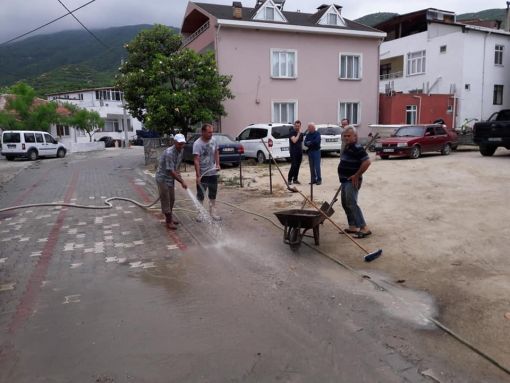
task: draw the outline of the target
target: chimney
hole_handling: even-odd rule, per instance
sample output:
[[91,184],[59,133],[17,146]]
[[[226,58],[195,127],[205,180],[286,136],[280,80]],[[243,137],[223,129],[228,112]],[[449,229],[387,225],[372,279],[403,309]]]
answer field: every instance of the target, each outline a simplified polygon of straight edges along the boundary
[[235,1],[234,3],[233,1],[233,18],[238,19],[242,19],[242,3],[240,2]]
[[286,0],[273,0],[273,1],[278,9],[282,10],[283,12],[283,8]]

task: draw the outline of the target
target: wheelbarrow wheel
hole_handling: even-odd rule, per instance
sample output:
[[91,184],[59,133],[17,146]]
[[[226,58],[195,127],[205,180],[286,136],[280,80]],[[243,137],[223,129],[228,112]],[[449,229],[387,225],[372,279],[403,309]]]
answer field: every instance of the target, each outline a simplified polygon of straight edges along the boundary
[[291,228],[289,232],[289,243],[291,250],[296,251],[301,246],[300,229],[298,228]]

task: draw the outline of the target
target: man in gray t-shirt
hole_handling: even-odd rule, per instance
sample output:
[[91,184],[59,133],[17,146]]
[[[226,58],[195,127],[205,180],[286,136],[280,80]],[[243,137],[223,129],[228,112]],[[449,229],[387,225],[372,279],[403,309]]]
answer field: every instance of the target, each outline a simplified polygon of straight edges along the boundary
[[167,227],[172,230],[177,229],[176,224],[178,224],[172,214],[173,208],[175,201],[175,184],[174,180],[180,182],[183,188],[187,190],[187,186],[179,172],[179,168],[182,161],[183,153],[183,149],[185,142],[185,137],[181,134],[177,134],[174,138],[174,145],[166,149],[162,154],[159,161],[159,165],[155,176],[160,196],[161,209],[165,217]]
[[[203,124],[201,131],[201,137],[196,140],[193,145],[194,164],[196,173],[197,193],[197,198],[202,204],[205,198],[205,193],[208,189],[209,204],[211,217],[215,220],[221,220],[217,213],[215,204],[218,184],[218,178],[217,171],[220,170],[219,149],[217,144],[213,136],[213,127],[209,124]],[[198,216],[197,220],[201,221],[202,217]]]

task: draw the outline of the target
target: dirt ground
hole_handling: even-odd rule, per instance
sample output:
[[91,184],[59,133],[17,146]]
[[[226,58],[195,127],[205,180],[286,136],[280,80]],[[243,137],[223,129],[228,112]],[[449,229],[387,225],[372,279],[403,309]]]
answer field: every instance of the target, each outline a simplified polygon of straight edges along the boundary
[[[506,367],[510,369],[510,258],[507,252],[510,247],[510,212],[508,205],[510,178],[510,151],[499,149],[493,157],[482,157],[477,150],[462,149],[448,156],[426,155],[416,160],[404,159],[382,160],[371,154],[372,164],[366,174],[360,194],[360,204],[373,235],[359,241],[370,250],[383,249],[383,256],[373,263],[364,263],[361,251],[327,222],[321,230],[321,250],[333,256],[352,268],[376,275],[384,275],[388,280],[410,289],[424,291],[435,297],[438,310],[436,318],[459,335]],[[239,190],[239,168],[227,168],[221,171],[222,187],[218,198],[224,200],[243,192],[241,207],[275,219],[272,213],[278,210],[300,207],[303,200],[299,194],[286,191],[282,179],[274,165],[272,170],[273,194],[269,193],[269,165],[246,165],[242,167],[244,187]],[[330,201],[339,185],[336,171],[339,160],[338,156],[329,156],[322,159],[322,185],[313,188],[314,202]],[[301,191],[310,196],[308,163],[305,158],[300,171]],[[342,227],[346,227],[346,220],[341,206],[337,204],[332,219]],[[285,162],[278,162],[286,177],[290,165]],[[186,175],[191,181],[193,174],[188,164]],[[305,247],[302,251],[311,251]]]

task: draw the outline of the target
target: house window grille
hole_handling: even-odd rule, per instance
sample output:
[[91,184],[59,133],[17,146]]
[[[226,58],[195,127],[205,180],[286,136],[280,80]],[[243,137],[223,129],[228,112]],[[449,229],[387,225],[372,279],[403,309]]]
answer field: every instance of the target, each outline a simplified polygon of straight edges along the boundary
[[361,55],[350,55],[340,54],[340,79],[347,79],[354,80],[361,79]]
[[272,50],[271,61],[271,74],[273,78],[297,78],[297,52],[288,50]]
[[334,13],[329,13],[328,16],[328,24],[331,25],[338,25],[338,15]]
[[296,102],[273,102],[273,113],[272,122],[279,123],[293,123],[296,119],[296,111],[297,107]]
[[265,9],[265,20],[272,21],[274,21],[275,17],[274,12],[275,14],[275,11],[273,7],[267,6]]
[[360,104],[356,102],[340,102],[339,107],[339,121],[344,119],[348,119],[352,124],[356,125],[360,123],[360,118],[359,114],[360,110]]
[[423,51],[411,52],[407,54],[407,75],[412,75],[421,74],[425,73],[426,67],[426,50],[421,50]]
[[406,124],[416,124],[417,122],[417,106],[415,105],[409,105],[407,106],[406,107]]
[[57,136],[63,137],[61,136],[69,136],[70,134],[69,126],[65,125],[58,125],[56,126]]
[[441,47],[440,45],[440,53],[446,53],[447,50],[447,46],[446,45],[442,45]]

